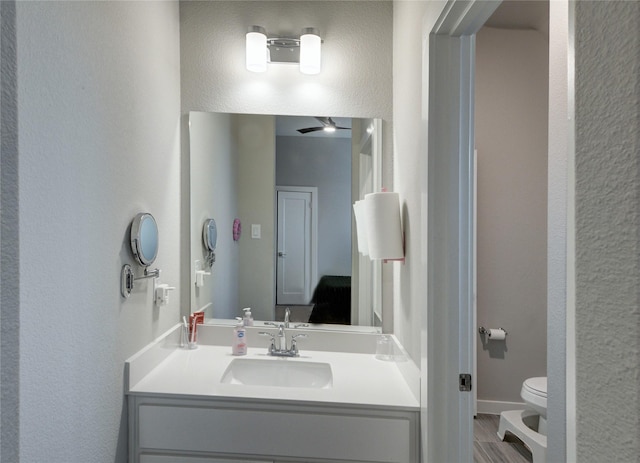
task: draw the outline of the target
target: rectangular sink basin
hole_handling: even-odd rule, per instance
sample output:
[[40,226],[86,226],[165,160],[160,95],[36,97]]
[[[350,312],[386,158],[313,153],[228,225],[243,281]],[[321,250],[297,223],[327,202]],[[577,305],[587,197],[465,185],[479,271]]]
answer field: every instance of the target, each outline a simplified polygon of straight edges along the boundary
[[332,372],[330,364],[326,363],[299,361],[295,361],[288,359],[265,360],[257,359],[233,359],[222,376],[221,383],[256,386],[296,387],[300,388],[315,388],[319,389],[332,387]]

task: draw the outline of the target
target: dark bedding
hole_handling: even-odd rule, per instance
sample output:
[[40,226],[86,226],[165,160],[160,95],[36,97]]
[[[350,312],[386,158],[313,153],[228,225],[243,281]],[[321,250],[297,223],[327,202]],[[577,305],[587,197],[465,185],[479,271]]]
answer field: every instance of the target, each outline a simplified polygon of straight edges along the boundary
[[351,324],[351,276],[345,276],[323,275],[321,278],[313,294],[312,302],[314,305],[309,320],[310,323]]

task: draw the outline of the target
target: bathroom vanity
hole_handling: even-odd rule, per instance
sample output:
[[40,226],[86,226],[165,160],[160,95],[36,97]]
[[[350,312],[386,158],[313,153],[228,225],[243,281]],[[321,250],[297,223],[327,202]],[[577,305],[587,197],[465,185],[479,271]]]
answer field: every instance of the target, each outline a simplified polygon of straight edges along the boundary
[[[258,327],[248,329],[249,351],[248,356],[234,357],[230,354],[231,327],[205,325],[199,328],[199,348],[192,350],[180,347],[180,331],[178,326],[128,360],[126,366],[129,421],[129,462],[134,463],[326,462],[386,462],[409,463],[419,460],[419,401],[396,362],[379,360],[375,355],[376,334],[363,334],[310,331],[307,346],[300,344],[300,357],[280,358],[267,355],[267,341],[258,335]],[[318,350],[324,344],[330,346],[328,350]]]

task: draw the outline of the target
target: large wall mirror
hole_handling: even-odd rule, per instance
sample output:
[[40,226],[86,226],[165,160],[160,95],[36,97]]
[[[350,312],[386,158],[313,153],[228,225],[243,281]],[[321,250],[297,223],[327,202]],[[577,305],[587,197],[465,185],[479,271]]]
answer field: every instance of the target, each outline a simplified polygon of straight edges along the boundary
[[[358,253],[352,205],[366,194],[381,189],[382,123],[379,119],[258,115],[191,112],[189,116],[191,239],[191,311],[204,310],[208,320],[227,320],[241,315],[243,308],[250,307],[256,320],[282,320],[285,308],[289,308],[293,322],[308,322],[317,327],[341,328],[347,325],[378,328],[382,325],[381,264]],[[208,268],[202,237],[202,225],[210,218],[216,219],[218,239],[215,262]],[[197,270],[209,273],[203,285],[194,285]],[[239,240],[233,240],[234,221],[242,223],[242,233]]]

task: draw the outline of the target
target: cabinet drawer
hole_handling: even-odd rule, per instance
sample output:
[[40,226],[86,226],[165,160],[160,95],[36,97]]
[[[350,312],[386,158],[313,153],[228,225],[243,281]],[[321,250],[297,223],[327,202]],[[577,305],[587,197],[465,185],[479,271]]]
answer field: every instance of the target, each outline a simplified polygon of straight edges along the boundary
[[170,455],[143,455],[140,456],[139,463],[275,463],[271,460],[260,460],[234,459],[211,457],[182,456]]
[[183,406],[152,404],[141,404],[138,409],[138,442],[140,450],[149,449],[227,454],[251,455],[256,457],[319,458],[342,460],[407,463],[411,461],[412,415],[399,413],[391,414],[354,410],[343,414],[327,413],[321,408],[313,412],[301,409],[283,411],[225,407]]

